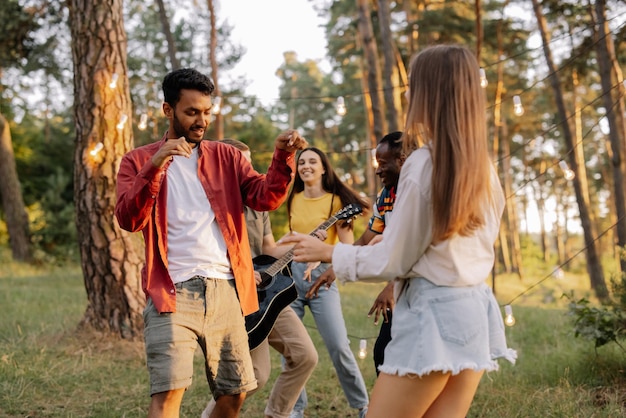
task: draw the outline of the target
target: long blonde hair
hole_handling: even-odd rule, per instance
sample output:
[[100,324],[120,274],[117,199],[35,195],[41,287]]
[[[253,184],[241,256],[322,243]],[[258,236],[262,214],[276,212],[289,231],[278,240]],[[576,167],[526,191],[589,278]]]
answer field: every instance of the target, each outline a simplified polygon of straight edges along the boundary
[[410,66],[409,99],[405,130],[403,138],[404,150],[406,154],[426,144],[431,152],[433,168],[432,178],[433,242],[440,242],[456,234],[467,236],[485,223],[484,211],[490,207],[486,203],[492,203],[491,184],[491,164],[487,140],[485,94],[480,85],[479,66],[473,54],[466,47],[450,45],[439,45],[425,49],[413,57]]

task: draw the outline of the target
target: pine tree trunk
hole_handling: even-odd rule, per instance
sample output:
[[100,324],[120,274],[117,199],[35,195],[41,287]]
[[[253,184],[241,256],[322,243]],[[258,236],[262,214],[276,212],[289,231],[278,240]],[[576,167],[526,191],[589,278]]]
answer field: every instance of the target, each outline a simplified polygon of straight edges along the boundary
[[[589,201],[584,198],[588,194],[580,180],[580,162],[576,157],[576,152],[568,152],[570,167],[576,175],[573,181],[583,232],[586,250],[587,268],[591,286],[599,300],[607,300],[608,292],[600,259],[597,251],[596,238],[589,208]],[[558,116],[561,121],[561,129],[567,150],[575,151],[574,139],[567,121],[568,119],[557,69],[552,58],[549,35],[546,22],[540,7],[538,0],[532,0],[534,10],[541,36],[544,54],[548,68],[549,78],[553,91],[558,111]]]
[[374,136],[372,139],[372,148],[376,148],[376,141],[387,133],[387,125],[384,116],[384,105],[382,91],[381,73],[378,55],[378,51],[371,21],[369,4],[368,0],[357,0],[358,10],[358,28],[361,42],[363,49],[366,72],[363,76],[367,78],[368,94],[371,100],[374,126]]
[[[209,61],[211,68],[211,77],[215,87],[214,96],[220,98],[217,100],[222,100],[219,84],[219,69],[217,57],[217,52],[218,40],[216,22],[216,15],[214,5],[212,0],[207,0],[207,5],[210,16],[210,34],[209,57]],[[224,123],[221,111],[218,111],[214,116],[212,124],[212,128],[214,131],[214,139],[219,140],[224,139]],[[215,106],[221,106],[221,103],[214,103]]]
[[[369,0],[357,0],[358,12],[358,24],[359,40],[362,47],[364,56],[362,69],[363,67],[362,83],[364,86],[364,101],[367,105],[369,112],[368,117],[371,125],[370,142],[370,147],[373,151],[377,145],[377,140],[387,133],[387,126],[384,114],[384,106],[381,85],[381,73],[378,55],[378,50],[376,44],[371,21],[369,4]],[[369,163],[371,157],[368,156],[368,162],[366,174],[368,185],[368,195],[376,197],[377,188],[376,181],[376,177],[371,163]]]
[[[116,197],[116,174],[122,156],[132,148],[132,113],[126,62],[127,40],[123,25],[122,0],[69,0],[70,20],[74,69],[74,110],[76,125],[76,136],[74,185],[77,227],[81,261],[88,302],[82,325],[106,332],[118,333],[122,338],[133,338],[141,335],[143,327],[142,311],[146,301],[141,288],[140,269],[143,263],[143,253],[139,234],[131,234],[120,229],[114,216]],[[115,73],[118,77],[116,86],[110,85]],[[96,153],[97,145],[102,143],[102,149]]]
[[383,93],[384,100],[386,104],[385,108],[389,132],[401,130],[403,125],[402,121],[401,100],[401,91],[399,81],[398,71],[396,64],[395,52],[397,49],[391,31],[391,18],[388,0],[378,0],[379,9],[378,12],[384,62],[383,69],[383,82],[384,86]]
[[[600,70],[601,82],[603,93],[604,106],[606,110],[606,116],[609,126],[609,137],[612,153],[611,159],[614,188],[613,192],[616,217],[616,224],[617,246],[626,248],[626,198],[624,180],[624,176],[626,172],[626,150],[623,149],[622,144],[626,143],[626,134],[624,126],[620,127],[618,122],[620,118],[624,124],[624,99],[619,93],[620,82],[618,80],[618,95],[613,94],[613,83],[611,75],[612,64],[616,59],[612,36],[606,20],[606,5],[604,0],[595,0],[595,11],[597,23],[594,27],[600,28],[596,33],[597,40],[596,45],[598,64]],[[626,257],[620,260],[620,267],[622,272],[626,273]],[[618,119],[618,115],[623,116]]]
[[32,251],[30,239],[29,221],[23,200],[19,179],[17,173],[10,129],[8,122],[2,114],[0,115],[0,193],[9,239],[13,259],[17,261],[31,261],[32,255]]
[[[517,213],[516,199],[510,199],[505,208],[506,220],[506,225],[508,233],[511,262],[512,271],[518,274],[521,281],[522,277],[521,244],[520,242]],[[512,176],[513,170],[511,166],[511,158],[506,157],[501,159],[503,175],[503,180],[502,187],[507,198],[513,195],[513,180]],[[503,156],[507,156],[511,155],[510,144],[510,138],[504,132],[501,148]]]
[[167,41],[168,53],[169,58],[172,66],[172,70],[180,68],[180,63],[177,57],[177,50],[173,35],[171,31],[170,24],[165,5],[163,0],[155,0],[158,6],[159,12],[159,16],[161,23],[162,29]]

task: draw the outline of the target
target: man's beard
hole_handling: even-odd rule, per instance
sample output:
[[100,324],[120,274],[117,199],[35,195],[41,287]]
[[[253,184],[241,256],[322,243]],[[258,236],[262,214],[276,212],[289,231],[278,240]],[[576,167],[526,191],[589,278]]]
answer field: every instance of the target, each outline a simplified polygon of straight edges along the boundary
[[[184,137],[187,142],[193,144],[197,144],[201,142],[203,138],[198,139],[191,136],[191,129],[195,126],[193,125],[188,129],[183,126],[178,119],[174,113],[173,120],[173,129],[177,137]],[[206,133],[206,129],[205,131],[204,133]]]

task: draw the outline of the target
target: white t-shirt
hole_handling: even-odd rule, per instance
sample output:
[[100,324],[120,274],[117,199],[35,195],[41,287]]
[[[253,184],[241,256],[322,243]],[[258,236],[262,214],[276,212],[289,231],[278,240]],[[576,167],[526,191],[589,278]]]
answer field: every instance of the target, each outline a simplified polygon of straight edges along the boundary
[[221,279],[234,279],[227,251],[227,247],[220,229],[215,219],[215,215],[198,176],[198,151],[195,147],[190,158],[175,155],[167,170],[167,247],[168,269],[173,282],[177,283],[185,281],[197,275]]

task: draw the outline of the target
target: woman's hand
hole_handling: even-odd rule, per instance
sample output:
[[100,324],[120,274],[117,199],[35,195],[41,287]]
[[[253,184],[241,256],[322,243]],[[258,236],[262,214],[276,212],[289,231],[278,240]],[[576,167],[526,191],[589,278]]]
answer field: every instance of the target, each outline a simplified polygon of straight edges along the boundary
[[321,264],[318,260],[317,262],[310,262],[308,263],[303,275],[303,280],[310,282],[311,280],[312,271],[316,268]]
[[278,242],[278,244],[290,244],[294,245],[293,250],[293,260],[297,262],[313,262],[317,261],[324,262],[331,262],[332,258],[333,246],[325,243],[315,237],[309,235],[292,232],[282,237]]
[[323,285],[328,290],[336,278],[332,266],[327,269],[327,270],[323,272],[320,276],[313,284],[306,293],[305,297],[309,299],[319,296],[319,290]]

